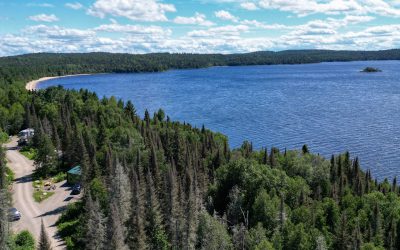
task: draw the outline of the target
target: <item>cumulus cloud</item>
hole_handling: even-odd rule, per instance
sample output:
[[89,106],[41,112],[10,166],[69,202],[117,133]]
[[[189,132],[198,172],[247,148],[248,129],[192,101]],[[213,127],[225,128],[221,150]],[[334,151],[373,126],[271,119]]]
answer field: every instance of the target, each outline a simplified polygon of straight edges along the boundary
[[28,18],[33,21],[40,22],[54,22],[60,20],[53,14],[49,15],[45,14],[40,14],[33,16],[29,16]]
[[95,32],[90,30],[86,30],[67,28],[61,27],[56,25],[52,26],[44,25],[37,25],[33,26],[29,26],[21,32],[26,35],[35,35],[51,39],[69,41],[80,41],[95,37]]
[[396,8],[394,3],[390,4],[382,0],[331,0],[327,1],[315,0],[298,0],[294,1],[282,0],[260,0],[258,4],[262,9],[275,9],[294,13],[300,16],[306,16],[311,14],[320,13],[331,15],[344,14],[353,14],[360,15],[370,13],[386,16],[391,16],[400,17],[400,10]]
[[256,4],[252,2],[244,2],[239,5],[244,9],[249,10],[257,10],[258,8]]
[[165,14],[168,12],[175,12],[176,10],[174,5],[170,4],[165,4],[161,3],[157,0],[145,0],[147,1],[139,0],[97,0],[88,10],[88,14],[102,18],[106,17],[107,15],[124,17],[136,21],[148,21],[152,22],[159,21],[167,21],[168,19]]
[[262,22],[260,22],[256,20],[244,20],[240,22],[242,24],[255,27],[256,28],[258,28],[268,30],[286,29],[289,29],[293,27],[291,27],[286,25],[280,24],[266,24]]
[[77,10],[82,9],[83,7],[83,5],[82,4],[78,2],[73,2],[75,3],[66,3],[65,6],[72,9]]
[[213,22],[206,20],[206,16],[204,14],[196,13],[195,16],[191,17],[186,17],[178,16],[174,19],[174,23],[181,24],[202,25],[200,26],[211,26],[215,25]]
[[234,36],[238,37],[241,33],[249,31],[249,27],[245,25],[226,25],[228,26],[223,26],[212,28],[210,28],[206,30],[195,30],[188,32],[187,36],[192,37],[230,37]]
[[94,31],[105,32],[116,32],[133,34],[140,35],[146,35],[156,37],[163,37],[170,36],[172,33],[171,29],[167,29],[159,26],[150,25],[152,26],[134,25],[122,25],[117,23],[113,23],[111,24],[107,24],[101,25],[93,29]]
[[[92,29],[72,29],[59,26],[41,25],[30,26],[21,31],[19,35],[11,34],[0,35],[0,56],[36,52],[89,52],[100,51],[134,53],[164,52],[215,53],[233,53],[266,50],[275,50],[299,48],[338,49],[386,49],[400,46],[400,25],[385,25],[368,27],[356,32],[351,31],[343,33],[337,32],[336,28],[328,31],[326,27],[335,23],[342,25],[347,22],[353,22],[369,18],[349,17],[343,19],[315,20],[306,24],[290,27],[288,33],[280,36],[268,37],[244,37],[240,35],[251,31],[250,27],[243,25],[231,25],[193,31],[183,37],[174,37],[157,26],[152,26],[148,29],[142,26],[113,24],[102,25]],[[121,32],[126,35],[115,38],[103,37],[101,32]]]
[[224,10],[220,10],[215,12],[215,16],[219,18],[219,19],[231,21],[236,22],[239,20],[238,18],[234,16],[229,12]]

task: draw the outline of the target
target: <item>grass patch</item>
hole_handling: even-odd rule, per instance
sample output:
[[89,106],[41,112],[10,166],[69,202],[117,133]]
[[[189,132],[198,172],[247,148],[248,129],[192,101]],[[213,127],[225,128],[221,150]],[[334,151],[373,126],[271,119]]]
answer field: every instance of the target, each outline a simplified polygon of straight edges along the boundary
[[59,173],[52,178],[52,179],[54,183],[58,183],[62,181],[66,180],[67,176],[67,174],[63,172],[61,172]]
[[36,156],[37,152],[37,150],[33,148],[29,147],[23,147],[20,151],[20,153],[30,160],[34,160]]
[[54,192],[44,191],[40,189],[41,190],[35,190],[33,194],[33,197],[35,201],[39,203],[46,199],[50,197],[54,194]]

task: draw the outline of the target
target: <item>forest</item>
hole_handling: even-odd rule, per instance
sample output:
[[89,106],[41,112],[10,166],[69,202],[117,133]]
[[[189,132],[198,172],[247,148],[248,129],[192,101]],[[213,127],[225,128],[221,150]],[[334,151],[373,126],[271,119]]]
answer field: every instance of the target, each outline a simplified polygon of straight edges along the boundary
[[171,54],[167,53],[141,54],[89,53],[71,53],[65,54],[43,53],[20,55],[21,56],[0,57],[0,83],[9,83],[19,80],[27,80],[36,79],[46,76],[57,76],[70,74],[87,73],[111,73],[134,72],[151,72],[164,71],[170,69],[201,68],[215,66],[263,65],[280,64],[294,64],[328,62],[336,61],[379,60],[400,60],[400,49],[391,49],[393,50],[371,51],[344,51],[322,50],[292,50],[276,52],[269,51],[265,51],[241,54]]
[[[135,56],[107,54],[74,55],[36,54],[1,59],[0,84],[0,137],[3,141],[23,128],[34,127],[36,132],[31,144],[38,151],[35,160],[37,168],[35,174],[39,176],[53,176],[78,164],[82,166],[82,184],[84,191],[82,200],[71,205],[65,210],[57,224],[60,234],[70,249],[400,249],[400,189],[395,178],[390,182],[386,179],[380,182],[373,177],[373,173],[363,170],[357,157],[352,157],[348,151],[327,159],[310,151],[306,144],[298,150],[279,149],[269,145],[261,149],[254,149],[251,142],[245,141],[240,148],[231,149],[227,137],[203,127],[197,128],[187,123],[172,121],[162,109],[154,113],[137,114],[133,102],[124,102],[115,98],[100,98],[94,93],[84,90],[76,91],[55,87],[33,92],[25,91],[23,82],[40,76],[92,72],[133,72],[140,67],[147,71],[145,61],[154,66],[167,58],[172,60],[163,68],[191,67],[177,56],[160,54]],[[14,249],[10,240],[13,236],[6,219],[6,208],[10,205],[4,153],[0,150],[0,246],[6,249]],[[389,52],[354,53],[352,58],[359,56],[370,56],[375,59],[383,59],[382,54],[399,55],[399,51]],[[316,51],[309,54],[301,52],[289,52],[312,61],[327,52]],[[210,59],[208,54],[190,62],[200,65]],[[138,66],[132,66],[130,59],[118,67],[118,61],[130,57]],[[295,56],[285,56],[287,61],[301,60]],[[214,55],[215,60],[229,61],[221,55]],[[342,61],[351,56],[343,51]],[[181,58],[189,58],[194,55],[185,55]],[[179,61],[185,66],[176,66]],[[340,58],[339,53],[332,60]],[[114,55],[120,59],[111,60]],[[234,62],[234,54],[229,58]]]

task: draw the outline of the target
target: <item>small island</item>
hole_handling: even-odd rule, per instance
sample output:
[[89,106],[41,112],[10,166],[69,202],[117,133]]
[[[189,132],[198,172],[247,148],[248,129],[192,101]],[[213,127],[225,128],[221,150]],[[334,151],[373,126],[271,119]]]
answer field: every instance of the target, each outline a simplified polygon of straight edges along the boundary
[[383,71],[377,68],[369,67],[367,67],[365,68],[360,72],[369,73],[381,72]]

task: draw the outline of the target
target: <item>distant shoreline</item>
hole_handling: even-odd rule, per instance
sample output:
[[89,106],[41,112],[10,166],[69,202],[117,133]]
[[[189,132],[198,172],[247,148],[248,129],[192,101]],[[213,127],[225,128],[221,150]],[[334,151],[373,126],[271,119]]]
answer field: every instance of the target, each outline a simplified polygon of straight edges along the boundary
[[43,77],[36,80],[33,80],[27,83],[25,87],[26,90],[30,91],[34,91],[38,89],[37,87],[40,82],[41,84],[41,82],[53,79],[68,77],[80,76],[91,75],[93,74],[74,74],[72,75],[57,76],[51,77]]

